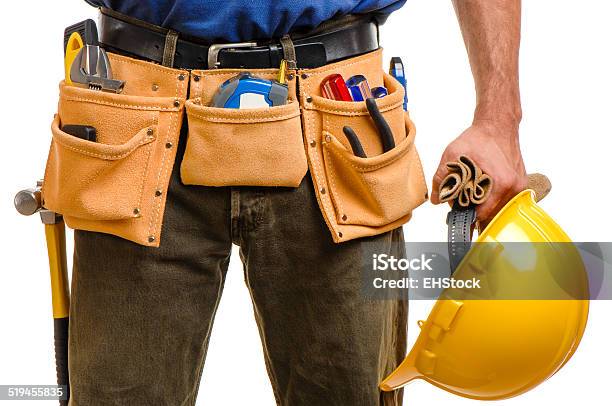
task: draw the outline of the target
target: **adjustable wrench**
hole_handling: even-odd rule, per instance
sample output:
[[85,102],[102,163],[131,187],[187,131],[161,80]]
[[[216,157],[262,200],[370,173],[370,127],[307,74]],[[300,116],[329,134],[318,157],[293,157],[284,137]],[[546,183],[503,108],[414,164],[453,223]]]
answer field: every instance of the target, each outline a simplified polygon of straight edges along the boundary
[[108,57],[105,51],[99,45],[96,26],[94,20],[87,20],[80,24],[86,27],[87,33],[83,46],[79,51],[72,64],[70,70],[70,79],[73,83],[77,83],[86,85],[91,89],[119,93],[123,90],[124,81],[113,79],[112,71]]

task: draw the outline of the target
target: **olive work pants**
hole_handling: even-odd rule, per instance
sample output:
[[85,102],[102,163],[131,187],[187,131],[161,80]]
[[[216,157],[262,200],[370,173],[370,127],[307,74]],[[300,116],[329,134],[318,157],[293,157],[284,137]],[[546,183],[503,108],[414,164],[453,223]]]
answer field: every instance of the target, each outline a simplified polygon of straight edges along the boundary
[[[185,123],[169,189],[160,248],[145,247],[107,234],[76,231],[69,347],[69,362],[71,382],[71,405],[193,405],[196,398],[214,318],[224,285],[232,244],[239,245],[245,280],[251,295],[269,376],[278,405],[347,406],[402,405],[402,392],[380,393],[378,383],[402,361],[405,355],[407,302],[366,299],[361,292],[362,241],[379,242],[382,248],[399,257],[404,235],[400,229],[379,236],[337,244],[333,242],[319,209],[309,173],[298,188],[230,187],[198,187],[182,185],[178,171],[186,137]],[[240,351],[237,347],[236,356],[228,359],[228,363],[238,363]],[[229,392],[225,404],[235,405]]]

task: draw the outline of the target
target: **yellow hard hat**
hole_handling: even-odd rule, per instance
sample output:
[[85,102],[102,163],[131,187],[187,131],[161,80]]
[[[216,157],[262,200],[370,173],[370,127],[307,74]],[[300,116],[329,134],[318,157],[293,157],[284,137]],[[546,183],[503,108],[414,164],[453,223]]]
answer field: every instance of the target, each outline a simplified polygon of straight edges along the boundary
[[[464,257],[453,275],[455,279],[470,279],[477,275],[484,275],[488,300],[480,300],[479,294],[462,289],[447,289],[440,295],[427,320],[419,323],[421,330],[417,341],[402,364],[379,385],[383,391],[392,391],[416,379],[421,379],[454,394],[473,399],[494,400],[512,397],[530,390],[556,373],[574,353],[585,330],[589,306],[587,277],[580,254],[564,231],[537,205],[531,190],[519,194],[504,207],[477,239],[477,243],[487,242],[491,244],[475,244]],[[537,288],[545,291],[545,299],[511,300],[516,292]],[[513,254],[503,243],[521,242],[521,255]],[[563,249],[553,248],[554,255],[549,255],[556,242],[562,243]],[[573,292],[570,296],[563,290],[570,285]],[[492,249],[492,245],[498,245],[500,249]]]

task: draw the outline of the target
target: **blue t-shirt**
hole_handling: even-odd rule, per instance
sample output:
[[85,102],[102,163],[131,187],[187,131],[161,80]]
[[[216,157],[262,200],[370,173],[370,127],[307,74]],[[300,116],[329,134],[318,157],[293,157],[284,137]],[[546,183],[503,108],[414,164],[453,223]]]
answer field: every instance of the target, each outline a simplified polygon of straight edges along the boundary
[[217,42],[229,42],[259,39],[278,38],[291,31],[312,28],[329,19],[349,14],[358,14],[374,12],[387,14],[400,8],[407,0],[86,0],[89,4],[105,7],[141,20],[160,26],[172,29],[182,33]]

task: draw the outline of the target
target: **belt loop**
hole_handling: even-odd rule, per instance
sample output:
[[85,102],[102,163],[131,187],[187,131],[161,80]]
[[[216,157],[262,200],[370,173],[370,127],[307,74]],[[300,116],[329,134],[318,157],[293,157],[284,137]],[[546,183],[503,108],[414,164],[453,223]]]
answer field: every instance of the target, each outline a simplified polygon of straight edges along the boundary
[[282,47],[283,51],[283,58],[287,61],[288,69],[293,70],[297,70],[297,61],[295,49],[294,44],[289,35],[287,34],[280,39],[280,43]]
[[168,67],[174,67],[174,59],[175,57],[178,38],[178,32],[171,30],[169,30],[166,36],[163,54],[162,61],[162,65]]

